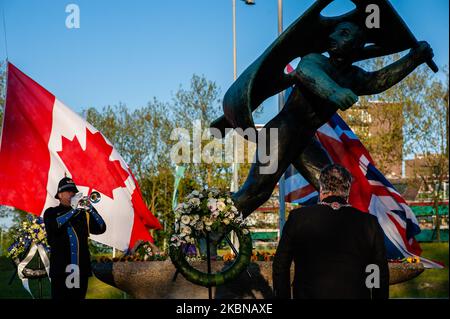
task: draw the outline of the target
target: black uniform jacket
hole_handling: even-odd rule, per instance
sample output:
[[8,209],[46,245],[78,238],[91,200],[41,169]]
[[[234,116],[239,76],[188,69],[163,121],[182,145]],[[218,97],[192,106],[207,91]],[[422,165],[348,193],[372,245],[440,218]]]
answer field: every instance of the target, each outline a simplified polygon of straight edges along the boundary
[[47,234],[47,238],[51,249],[50,258],[50,277],[62,276],[66,276],[73,271],[66,272],[66,267],[71,264],[79,266],[80,276],[92,276],[88,241],[89,233],[94,234],[103,234],[106,230],[106,225],[103,219],[93,207],[88,214],[84,211],[74,210],[70,207],[61,205],[49,208],[44,213],[44,221]]
[[[361,299],[372,298],[388,298],[389,292],[389,274],[384,241],[384,234],[375,216],[360,211],[352,207],[342,207],[336,210],[326,205],[320,204],[293,210],[290,214],[283,231],[273,264],[273,277],[274,293],[276,298],[291,298],[290,266],[293,260],[295,264],[295,273],[293,283],[293,292],[294,298],[334,299]],[[371,292],[366,285],[367,276],[376,274],[373,268],[365,269],[370,263],[379,266],[379,278],[380,288],[373,288]],[[344,198],[334,197],[325,198],[324,202],[337,202],[345,205]],[[377,282],[369,277],[369,282]]]

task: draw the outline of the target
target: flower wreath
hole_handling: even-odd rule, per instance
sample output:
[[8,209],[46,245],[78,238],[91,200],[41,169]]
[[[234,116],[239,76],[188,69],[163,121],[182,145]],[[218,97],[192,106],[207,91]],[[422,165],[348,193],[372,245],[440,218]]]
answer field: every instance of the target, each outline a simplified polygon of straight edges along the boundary
[[[41,245],[47,254],[51,251],[47,241],[47,237],[44,224],[42,218],[31,215],[27,215],[26,220],[21,223],[14,231],[14,236],[15,240],[8,249],[8,255],[18,267],[22,260],[26,257],[33,245]],[[26,278],[40,278],[47,277],[47,273],[45,268],[43,265],[39,268],[25,267],[22,272],[23,276]]]
[[[214,189],[208,190],[194,191],[187,196],[184,202],[179,204],[175,210],[175,229],[170,241],[170,255],[172,262],[179,272],[188,280],[196,284],[208,287],[220,285],[229,282],[237,277],[249,265],[252,252],[252,241],[250,233],[243,218],[242,214],[238,211],[229,195],[218,191]],[[223,271],[209,274],[198,270],[191,266],[186,259],[186,254],[190,246],[195,245],[197,240],[206,237],[213,233],[224,235],[231,231],[234,231],[239,241],[239,253],[230,267]]]

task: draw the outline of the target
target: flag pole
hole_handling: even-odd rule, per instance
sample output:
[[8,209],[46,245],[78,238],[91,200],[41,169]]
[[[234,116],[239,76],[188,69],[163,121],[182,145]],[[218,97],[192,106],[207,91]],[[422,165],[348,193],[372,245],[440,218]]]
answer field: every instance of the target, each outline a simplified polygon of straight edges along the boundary
[[3,256],[3,229],[4,228],[0,227],[0,256]]
[[5,92],[4,105],[2,105],[3,109],[3,113],[2,124],[0,131],[0,151],[1,149],[2,141],[2,137],[5,119],[6,117],[6,107],[8,90],[8,86],[9,68],[9,63],[8,58],[7,56],[6,63],[6,67],[5,78],[6,76],[5,83]]
[[[185,168],[185,166],[181,165],[180,166],[176,165],[175,169],[174,186],[174,190],[172,200],[172,207],[173,211],[175,210],[178,204],[178,187],[181,180],[184,176]],[[175,282],[179,272],[177,268],[173,277],[172,281]]]
[[176,165],[175,169],[174,188],[172,199],[172,209],[175,210],[178,204],[178,187],[181,180],[184,176],[185,168],[185,166],[181,165],[180,166]]
[[6,27],[6,21],[4,11],[4,6],[2,6],[2,16],[3,20],[4,38],[5,43],[6,59],[7,64],[9,60],[8,48],[7,37],[6,32],[7,34]]

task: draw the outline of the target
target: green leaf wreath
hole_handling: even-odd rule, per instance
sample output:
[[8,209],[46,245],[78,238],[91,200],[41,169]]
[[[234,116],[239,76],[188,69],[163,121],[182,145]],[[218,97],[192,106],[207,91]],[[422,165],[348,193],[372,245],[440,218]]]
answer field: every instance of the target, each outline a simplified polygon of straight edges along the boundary
[[[175,223],[174,232],[171,238],[170,245],[170,256],[174,265],[181,274],[188,280],[196,284],[208,287],[220,285],[231,281],[237,277],[249,264],[252,253],[252,241],[251,236],[242,215],[235,206],[229,194],[222,193],[214,189],[200,191],[194,191],[186,197],[185,201],[179,204],[175,210]],[[225,235],[231,231],[234,231],[239,241],[239,252],[235,259],[233,264],[225,270],[220,272],[210,274],[200,271],[189,264],[186,258],[187,252],[190,245],[195,245],[200,238],[205,238],[212,234],[220,234]]]

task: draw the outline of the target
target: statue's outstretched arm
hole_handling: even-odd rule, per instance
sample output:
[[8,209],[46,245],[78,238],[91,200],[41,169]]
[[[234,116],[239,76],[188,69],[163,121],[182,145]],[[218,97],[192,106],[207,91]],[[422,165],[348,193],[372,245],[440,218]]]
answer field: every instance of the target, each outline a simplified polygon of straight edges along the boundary
[[433,58],[434,54],[430,46],[427,42],[419,42],[418,47],[411,49],[409,53],[397,61],[389,65],[384,68],[374,72],[361,72],[357,81],[359,83],[357,93],[359,95],[369,95],[381,93],[398,83],[415,70],[415,68]]
[[339,85],[324,71],[322,59],[327,59],[319,54],[311,54],[304,57],[300,62],[295,72],[291,72],[291,76],[295,78],[298,85],[306,87],[310,91],[317,96],[332,103],[342,110],[345,110],[357,102],[358,98],[350,89],[344,88]]

